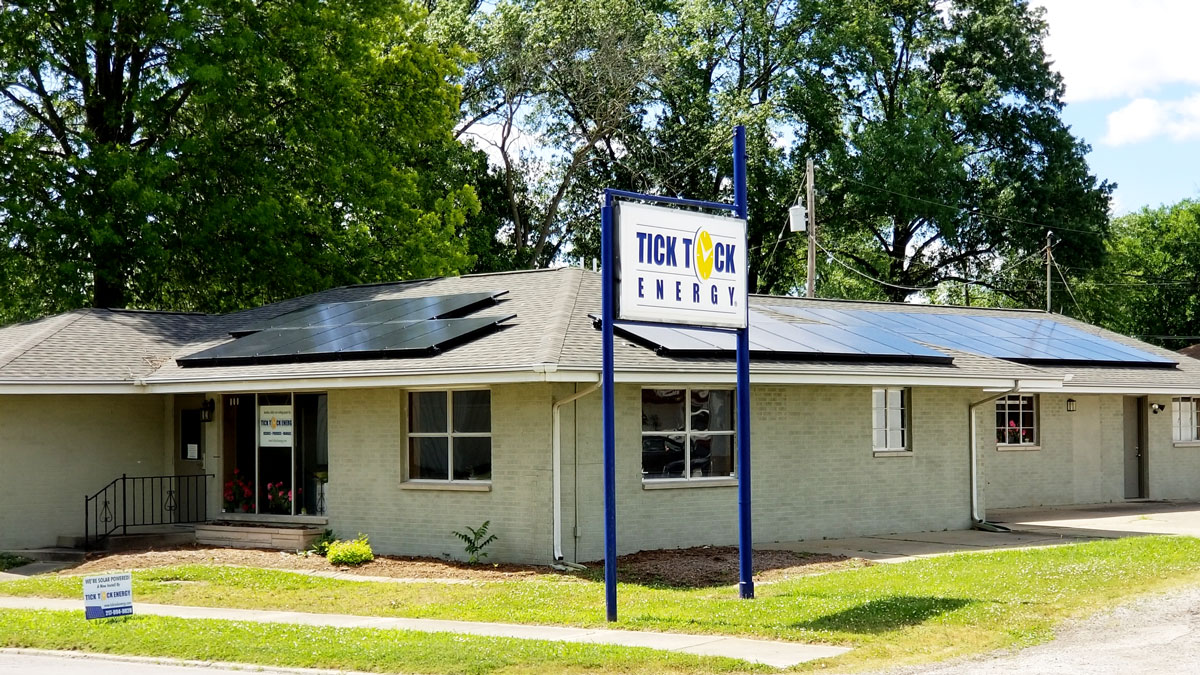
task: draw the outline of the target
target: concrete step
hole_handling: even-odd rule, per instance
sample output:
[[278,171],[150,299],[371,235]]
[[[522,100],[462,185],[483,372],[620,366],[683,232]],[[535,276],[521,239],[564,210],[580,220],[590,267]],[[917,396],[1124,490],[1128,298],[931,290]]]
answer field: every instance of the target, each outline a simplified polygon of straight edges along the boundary
[[153,548],[160,548],[187,545],[195,543],[195,530],[190,528],[166,532],[131,533],[127,535],[111,535],[102,542],[101,547],[107,551],[114,552]]
[[84,561],[85,552],[79,549],[60,547],[48,547],[46,548],[11,550],[3,552],[23,557],[38,562],[56,562],[79,563]]

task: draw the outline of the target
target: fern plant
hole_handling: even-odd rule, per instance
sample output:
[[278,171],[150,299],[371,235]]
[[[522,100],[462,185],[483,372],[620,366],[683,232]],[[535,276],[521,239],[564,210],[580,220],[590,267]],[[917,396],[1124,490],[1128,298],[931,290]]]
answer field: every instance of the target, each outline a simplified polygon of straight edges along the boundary
[[467,526],[466,532],[454,531],[452,532],[465,543],[465,551],[469,557],[468,562],[474,565],[488,556],[488,552],[483,549],[498,539],[496,535],[487,535],[490,521],[484,521],[480,527],[476,528]]

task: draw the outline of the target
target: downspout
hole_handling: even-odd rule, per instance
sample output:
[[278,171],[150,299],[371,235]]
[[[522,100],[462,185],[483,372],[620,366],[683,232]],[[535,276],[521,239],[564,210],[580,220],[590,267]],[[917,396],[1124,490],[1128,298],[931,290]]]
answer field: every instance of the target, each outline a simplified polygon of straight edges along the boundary
[[587,388],[563,399],[554,401],[552,408],[552,469],[553,499],[553,559],[555,563],[563,562],[562,543],[562,507],[561,484],[561,419],[560,410],[562,406],[571,403],[600,389],[602,383],[598,381]]
[[1011,530],[1003,526],[987,522],[979,510],[978,477],[977,423],[976,410],[979,406],[992,402],[1000,398],[1020,392],[1019,380],[1014,380],[1013,387],[1009,390],[970,404],[969,409],[970,447],[969,453],[970,459],[970,488],[972,529],[976,529],[997,532],[1007,532]]

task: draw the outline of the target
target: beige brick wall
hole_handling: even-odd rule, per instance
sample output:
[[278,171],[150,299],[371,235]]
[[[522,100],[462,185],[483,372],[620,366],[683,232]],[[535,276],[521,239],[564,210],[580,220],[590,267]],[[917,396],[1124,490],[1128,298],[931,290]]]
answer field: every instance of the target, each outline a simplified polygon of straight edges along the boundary
[[84,498],[120,475],[160,475],[164,470],[167,414],[165,397],[157,395],[109,395],[47,396],[27,395],[0,397],[0,549],[54,546],[59,535],[78,536],[83,534]]
[[[980,470],[986,508],[1099,503],[1124,499],[1124,424],[1123,397],[1074,394],[1039,394],[1038,399],[1038,445],[1035,450],[999,449],[995,441],[995,408],[993,404],[982,405],[978,415]],[[1077,411],[1066,412],[1066,400],[1073,397],[1077,402]]]
[[[874,457],[870,439],[871,391],[870,387],[758,386],[752,387],[754,540],[764,542],[965,527],[969,524],[967,402],[971,398],[966,390],[919,388],[912,391],[912,455]],[[643,489],[640,470],[640,386],[622,384],[617,391],[618,547],[622,553],[648,549],[737,543],[737,487],[699,487],[664,490]],[[579,402],[577,441],[579,461],[579,538],[573,541],[568,525],[566,550],[578,560],[595,560],[603,554],[600,425],[600,396],[594,395]]]
[[1200,499],[1200,446],[1193,444],[1175,444],[1172,439],[1171,397],[1149,397],[1147,405],[1156,403],[1165,407],[1158,415],[1146,413],[1149,438],[1148,473],[1149,497],[1153,499]]
[[492,479],[490,492],[405,489],[403,485],[405,464],[407,391],[398,389],[333,390],[329,392],[329,445],[330,463],[327,505],[330,527],[342,538],[367,533],[376,551],[384,553],[464,558],[463,544],[451,532],[491,521],[490,530],[500,538],[488,548],[493,560],[546,563],[551,559],[551,406],[553,385],[497,385],[492,387]]

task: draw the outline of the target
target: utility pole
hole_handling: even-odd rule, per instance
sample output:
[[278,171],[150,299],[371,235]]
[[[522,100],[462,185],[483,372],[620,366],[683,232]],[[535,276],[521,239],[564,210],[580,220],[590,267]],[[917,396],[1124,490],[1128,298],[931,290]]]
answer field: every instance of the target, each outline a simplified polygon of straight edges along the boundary
[[1051,312],[1051,271],[1052,261],[1051,244],[1052,232],[1047,231],[1046,236],[1046,243],[1045,247],[1046,259],[1046,312]]
[[806,298],[815,298],[816,266],[816,233],[814,161],[808,158],[806,167],[807,181],[807,188],[806,199],[808,222],[808,232]]

